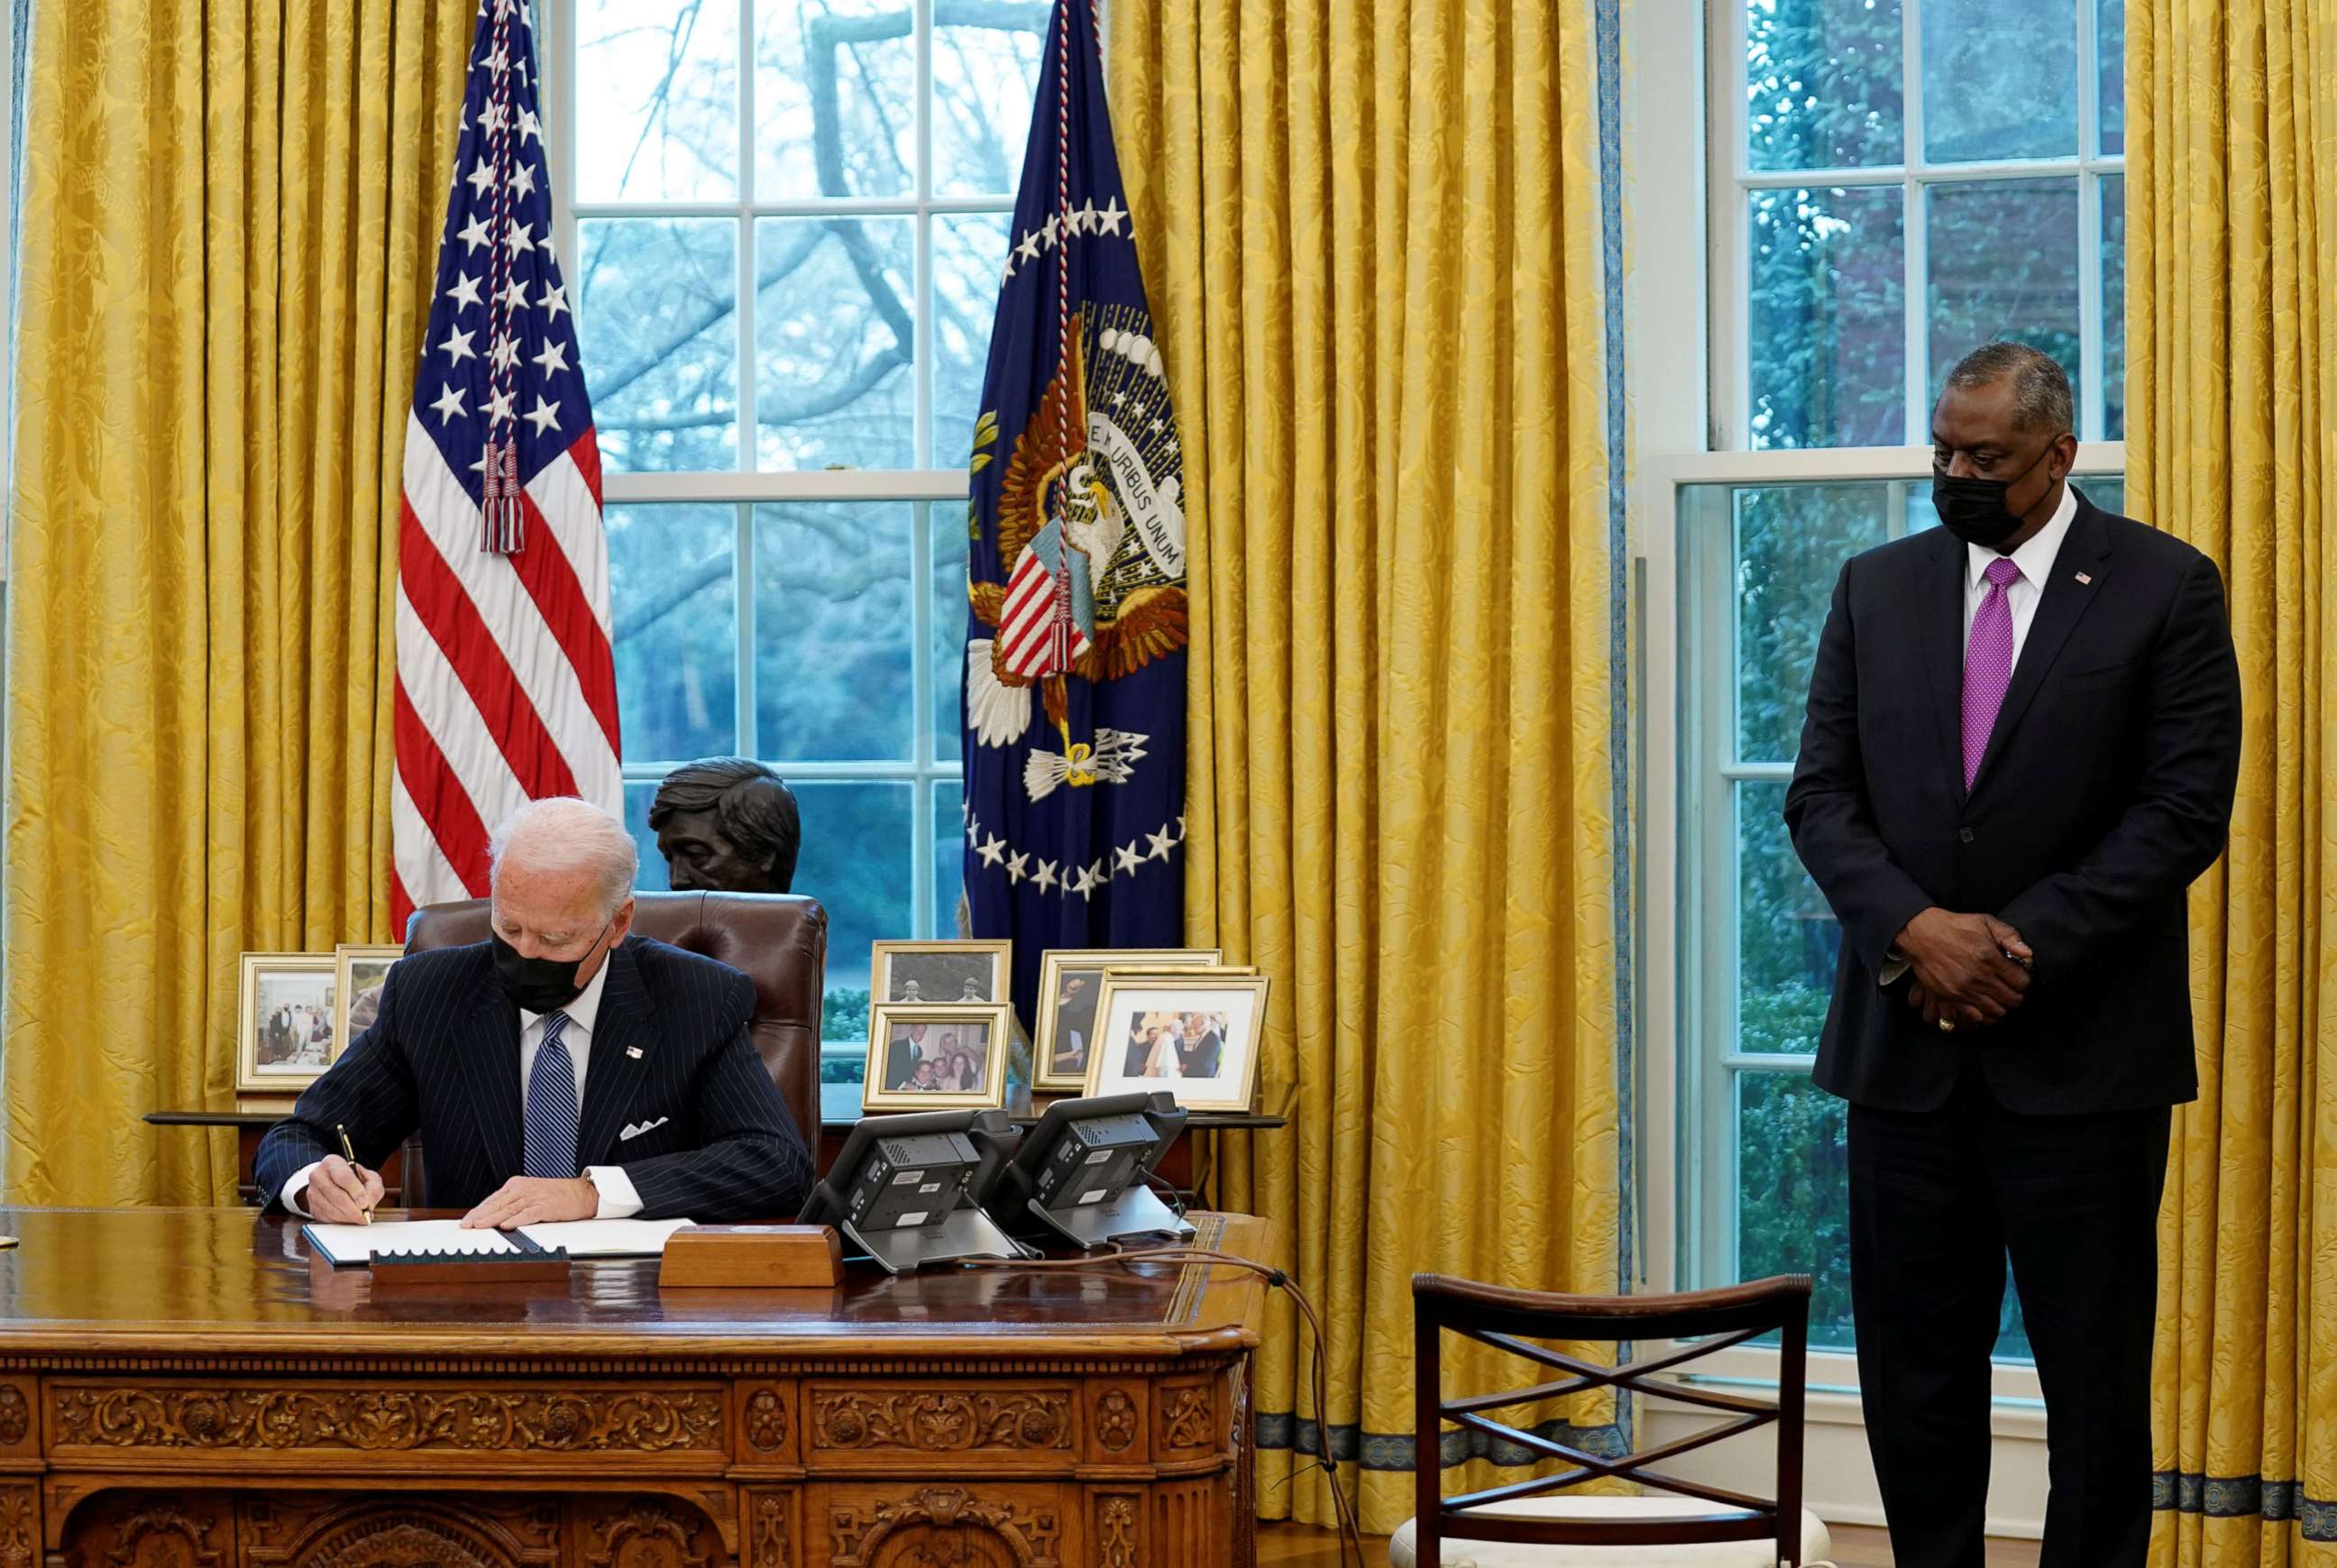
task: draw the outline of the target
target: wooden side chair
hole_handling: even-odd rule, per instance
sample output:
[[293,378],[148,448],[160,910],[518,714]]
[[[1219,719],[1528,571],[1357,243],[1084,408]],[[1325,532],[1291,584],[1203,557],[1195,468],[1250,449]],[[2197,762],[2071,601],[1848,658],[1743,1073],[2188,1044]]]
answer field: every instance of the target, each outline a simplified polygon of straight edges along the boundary
[[[1810,1279],[1791,1276],[1702,1292],[1638,1297],[1581,1297],[1513,1289],[1424,1273],[1414,1277],[1417,1516],[1401,1526],[1389,1544],[1391,1568],[1823,1568],[1832,1544],[1825,1524],[1802,1507],[1804,1368]],[[1611,1459],[1505,1424],[1488,1413],[1601,1387],[1652,1395],[1734,1418],[1697,1432]],[[1441,1492],[1440,1445],[1446,1423],[1570,1467],[1563,1472],[1446,1498]],[[1767,1500],[1673,1475],[1656,1467],[1694,1450],[1772,1425],[1777,1436],[1775,1495]],[[1652,1378],[1770,1332],[1781,1333],[1780,1397],[1775,1402]],[[1562,1375],[1518,1389],[1447,1399],[1441,1377],[1442,1335],[1447,1329]],[[1698,1342],[1620,1367],[1601,1367],[1532,1341],[1689,1341]],[[1603,1477],[1633,1482],[1669,1495],[1550,1495]]]

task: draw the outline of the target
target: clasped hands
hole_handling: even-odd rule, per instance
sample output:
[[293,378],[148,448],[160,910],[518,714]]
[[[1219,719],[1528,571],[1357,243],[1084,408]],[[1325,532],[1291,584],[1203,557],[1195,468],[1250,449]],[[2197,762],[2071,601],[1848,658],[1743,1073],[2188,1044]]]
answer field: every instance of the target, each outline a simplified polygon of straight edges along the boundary
[[[590,1219],[599,1212],[599,1192],[589,1178],[547,1179],[515,1176],[462,1219],[462,1227],[509,1229],[530,1224]],[[385,1194],[380,1175],[337,1154],[327,1154],[308,1181],[302,1199],[312,1218],[330,1223],[366,1224]]]
[[1990,915],[1954,913],[1936,906],[1921,911],[1900,934],[1894,946],[1908,960],[1912,973],[1906,995],[1907,1005],[1921,1014],[1926,1024],[1943,1031],[2000,1023],[2021,1003],[2029,985],[2033,954],[2017,930]]

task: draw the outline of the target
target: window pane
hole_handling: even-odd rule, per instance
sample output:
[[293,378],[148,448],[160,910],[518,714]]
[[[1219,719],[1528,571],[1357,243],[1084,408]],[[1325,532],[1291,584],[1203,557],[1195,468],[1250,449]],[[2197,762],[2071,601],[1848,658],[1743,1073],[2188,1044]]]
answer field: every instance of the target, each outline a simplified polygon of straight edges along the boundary
[[963,858],[965,841],[963,828],[963,786],[960,780],[950,780],[932,785],[932,808],[934,830],[934,936],[951,940],[959,936],[959,906],[963,889]]
[[1748,161],[1755,171],[1889,165],[1902,161],[1902,32],[1900,5],[1874,0],[1749,0],[1745,6]]
[[[823,1038],[838,1046],[865,1039],[870,949],[873,941],[907,938],[912,934],[912,856],[914,786],[904,782],[790,782],[799,804],[803,840],[792,891],[818,899],[829,916]],[[850,1016],[857,1007],[859,1023],[855,1035],[839,1035],[832,1024],[840,1014]]]
[[737,224],[728,220],[584,220],[579,223],[582,260],[576,299],[582,353],[601,451],[610,469],[634,471],[736,469]]
[[1924,137],[1926,154],[1931,162],[1966,162],[2073,155],[2078,152],[2076,110],[2078,76],[2076,7],[2067,5],[2040,5],[2032,0],[1927,0],[1921,11]]
[[2087,500],[2099,509],[2116,514],[2126,514],[2126,499],[2123,475],[2079,475],[2074,477],[2074,484]]
[[765,469],[787,470],[828,467],[906,468],[914,464],[913,219],[770,219],[757,222],[757,386],[759,464]]
[[640,861],[635,885],[639,891],[670,891],[669,867],[657,847],[655,833],[648,826],[648,814],[659,786],[659,780],[627,781],[622,790],[623,816],[627,829],[636,842]]
[[962,753],[963,698],[969,613],[968,592],[969,510],[959,503],[934,503],[928,507],[932,555],[930,590],[932,596],[933,725],[934,757],[944,762],[959,760]]
[[2122,155],[2124,149],[2124,64],[2123,45],[2124,0],[2097,0],[2097,52],[2099,149],[2104,155]]
[[1905,434],[1904,199],[1900,186],[1853,189],[1755,191],[1750,196],[1752,253],[1749,296],[1751,441],[1755,448],[1900,444]]
[[2000,338],[2024,341],[2059,360],[2079,398],[2079,322],[2077,181],[2068,179],[1998,181],[1931,186],[1928,194],[1928,260],[1929,387],[1934,400],[1954,362],[1975,347]]
[[1787,784],[1767,780],[1738,782],[1737,792],[1739,1008],[1736,1049],[1747,1053],[1814,1054],[1827,1010],[1841,943],[1841,928],[1794,852],[1782,816]]
[[1814,1279],[1807,1340],[1813,1348],[1847,1348],[1854,1345],[1850,1284],[1845,1102],[1824,1093],[1799,1073],[1754,1073],[1737,1074],[1738,1211],[1736,1240],[1739,1279],[1751,1280],[1780,1274],[1807,1273]]
[[762,505],[756,507],[755,576],[758,755],[796,760],[909,760],[912,729],[911,503],[838,503]]
[[677,761],[736,750],[735,509],[722,505],[612,505],[604,513],[609,545],[614,658],[624,755],[632,762]]
[[916,66],[911,0],[759,0],[755,90],[757,126],[756,195],[762,201],[787,201],[825,196],[885,197],[909,194],[914,188]]
[[1734,585],[1736,601],[1736,742],[1740,760],[1788,762],[1796,756],[1812,662],[1841,564],[1851,555],[1887,541],[1889,493],[1882,485],[1810,485],[1740,488],[1734,493]]
[[1047,7],[1030,4],[936,11],[933,48],[934,191],[941,194],[1013,194],[1018,191],[1044,39]]
[[963,468],[969,461],[1006,256],[1011,213],[939,215],[933,220],[934,316],[933,458],[936,468]]
[[735,200],[738,160],[738,8],[723,0],[579,0],[575,7],[579,94],[591,112],[576,114],[575,191],[578,201]]
[[2123,175],[2105,175],[2100,181],[2101,283],[2105,416],[2105,439],[2124,439],[2125,301],[2125,226]]

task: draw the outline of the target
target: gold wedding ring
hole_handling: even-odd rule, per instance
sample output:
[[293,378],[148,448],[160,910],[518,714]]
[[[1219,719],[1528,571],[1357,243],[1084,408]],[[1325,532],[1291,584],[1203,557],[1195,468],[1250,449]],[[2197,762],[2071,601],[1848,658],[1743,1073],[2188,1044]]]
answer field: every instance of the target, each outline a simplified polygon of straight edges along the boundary
[[1956,1026],[1952,1021],[1944,1017],[1938,1019],[1938,1026],[1941,1033],[1945,1034],[1951,1034],[1954,1032]]

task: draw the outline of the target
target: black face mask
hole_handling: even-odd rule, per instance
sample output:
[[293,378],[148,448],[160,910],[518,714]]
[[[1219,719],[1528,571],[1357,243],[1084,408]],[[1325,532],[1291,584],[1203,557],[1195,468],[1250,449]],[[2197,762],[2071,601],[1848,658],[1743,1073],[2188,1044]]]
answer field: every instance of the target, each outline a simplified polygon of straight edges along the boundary
[[[508,997],[523,1011],[543,1014],[562,1007],[581,995],[584,986],[578,975],[585,960],[564,961],[522,956],[495,931],[491,930],[493,958],[497,976]],[[603,936],[613,921],[613,915],[600,935]],[[601,936],[596,936],[592,946],[597,947]]]
[[2006,498],[2012,486],[2027,477],[2053,451],[2051,444],[2017,477],[2009,481],[1970,477],[1955,477],[1934,471],[1932,499],[1942,525],[1961,541],[1985,548],[1996,546],[2019,530],[2025,519],[2009,510]]

